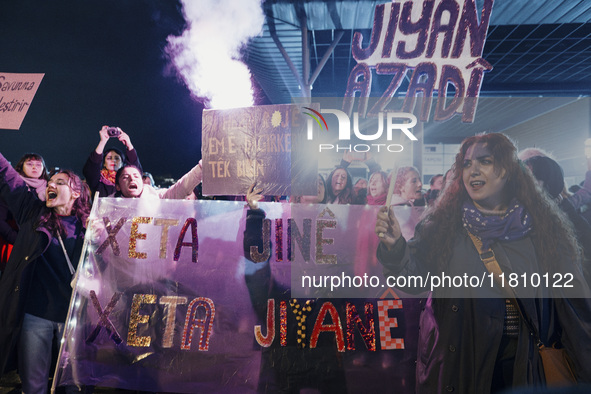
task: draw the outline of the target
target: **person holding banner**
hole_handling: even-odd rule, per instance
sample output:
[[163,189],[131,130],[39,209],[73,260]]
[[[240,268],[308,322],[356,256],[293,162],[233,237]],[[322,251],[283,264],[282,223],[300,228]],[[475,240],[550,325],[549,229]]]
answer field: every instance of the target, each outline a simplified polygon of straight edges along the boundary
[[[19,161],[15,167],[16,170],[27,184],[30,190],[34,190],[39,198],[45,201],[45,189],[49,178],[46,165],[41,155],[34,153],[26,153]],[[4,201],[0,198],[0,276],[4,269],[17,236],[18,232],[18,228],[8,207]]]
[[[538,190],[531,173],[518,160],[514,144],[502,133],[489,133],[465,139],[456,157],[451,183],[445,188],[437,204],[426,212],[426,217],[417,225],[413,239],[407,241],[401,234],[401,229],[392,209],[384,206],[378,214],[375,231],[380,240],[377,255],[389,280],[398,280],[413,274],[427,281],[425,286],[403,286],[406,293],[430,290],[421,317],[416,373],[417,393],[455,392],[460,393],[489,393],[520,386],[545,386],[546,382],[536,337],[546,346],[563,347],[571,360],[574,373],[579,382],[591,382],[591,313],[590,292],[581,272],[579,248],[572,228],[557,206]],[[554,277],[568,274],[570,285],[561,287],[535,285],[535,278]],[[517,284],[515,275],[528,280],[526,285]],[[471,278],[483,278],[480,287]],[[446,274],[449,282],[440,281]],[[469,282],[461,282],[462,278],[470,278]]]
[[127,165],[118,169],[115,179],[116,188],[117,192],[113,194],[114,197],[135,198],[175,199],[185,199],[192,194],[194,189],[202,182],[202,161],[200,160],[198,164],[168,189],[157,189],[143,182],[141,170],[133,165]]
[[[338,352],[334,336],[324,335],[319,337],[315,347],[307,347],[305,343],[313,332],[305,333],[305,324],[302,328],[286,330],[285,344],[273,343],[262,348],[261,363],[257,393],[299,393],[309,388],[321,393],[346,393],[347,389],[343,352]],[[256,248],[260,254],[265,248],[263,233],[263,223],[267,214],[259,206],[258,202],[265,199],[253,183],[247,192],[246,199],[249,208],[247,212],[243,243],[245,257],[248,261],[245,268],[245,278],[253,308],[261,322],[266,321],[268,300],[272,299],[278,306],[283,303],[292,310],[308,311],[307,319],[313,321],[325,299],[301,300],[290,298],[290,289],[274,280],[270,260],[255,262],[250,250]],[[306,318],[290,312],[280,324],[286,327],[301,327]],[[330,301],[338,305],[335,299]]]
[[81,254],[86,223],[90,212],[90,193],[85,183],[74,173],[68,170],[60,170],[50,178],[45,193],[45,202],[40,200],[35,193],[31,192],[25,182],[0,153],[0,197],[4,199],[12,212],[19,227],[19,232],[5,272],[0,278],[0,373],[4,373],[16,354],[18,357],[18,368],[22,383],[22,391],[26,393],[47,393],[52,356],[52,344],[61,338],[71,296],[72,289],[70,284]]
[[[116,193],[115,179],[117,171],[125,164],[133,165],[141,170],[142,168],[135,150],[129,136],[118,127],[113,127],[103,126],[99,132],[100,140],[95,150],[91,152],[83,168],[83,174],[89,186],[93,196],[97,191],[102,198]],[[127,149],[126,154],[115,148],[110,148],[104,153],[105,147],[110,138],[115,138],[122,142]]]

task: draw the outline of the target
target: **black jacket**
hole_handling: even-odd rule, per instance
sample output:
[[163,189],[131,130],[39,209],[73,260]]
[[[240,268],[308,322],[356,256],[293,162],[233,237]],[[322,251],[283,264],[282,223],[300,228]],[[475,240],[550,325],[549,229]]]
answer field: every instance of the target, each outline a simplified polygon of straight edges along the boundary
[[[436,287],[431,291],[420,319],[419,344],[417,359],[417,393],[436,393],[450,391],[457,393],[490,393],[496,355],[502,339],[505,310],[505,301],[504,297],[494,298],[495,292],[489,285],[472,290],[449,287]],[[591,304],[589,298],[568,298],[560,295],[560,289],[551,289],[555,298],[550,298],[548,292],[542,298],[519,298],[521,309],[540,334],[542,341],[548,346],[559,340],[566,349],[574,364],[575,373],[580,381],[589,383],[591,379]],[[378,249],[378,258],[383,265],[385,276],[411,276],[442,275],[436,268],[436,262],[425,260],[421,252],[431,247],[428,240],[421,237],[420,227],[417,227],[414,238],[407,243],[403,237],[389,252],[381,243]],[[520,328],[514,367],[514,386],[543,386],[545,382],[541,361],[528,327],[522,322]],[[493,243],[492,248],[503,271],[509,272],[505,264],[510,264],[511,272],[519,272],[523,268],[534,268],[538,266],[538,260],[531,239],[533,234],[519,240]],[[455,238],[453,254],[444,272],[449,276],[466,274],[481,277],[488,273],[466,231],[462,231]],[[588,289],[580,273],[573,281],[588,294]],[[568,263],[566,258],[563,263],[556,262],[557,266],[566,267]],[[508,256],[504,260],[498,256]]]
[[[24,303],[29,285],[27,279],[27,271],[33,262],[46,251],[52,239],[50,232],[44,228],[34,229],[39,217],[46,211],[45,202],[39,200],[35,194],[29,191],[27,185],[4,157],[0,153],[0,195],[6,202],[20,228],[16,241],[6,268],[0,279],[0,373],[7,371],[9,366],[13,366],[12,359],[15,355],[15,351],[24,313]],[[77,264],[81,253],[83,242],[83,234],[80,234],[76,242],[76,251],[72,263]]]

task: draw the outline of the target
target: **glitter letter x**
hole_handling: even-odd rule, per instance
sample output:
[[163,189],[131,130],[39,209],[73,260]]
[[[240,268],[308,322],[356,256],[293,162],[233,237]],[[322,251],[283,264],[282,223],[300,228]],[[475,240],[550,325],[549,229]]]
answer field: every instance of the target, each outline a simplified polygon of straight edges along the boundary
[[90,296],[95,307],[99,315],[99,321],[93,331],[86,340],[86,343],[90,343],[94,341],[97,337],[100,332],[102,327],[104,327],[110,335],[110,338],[118,345],[123,341],[117,331],[108,317],[121,297],[121,293],[115,293],[107,306],[104,311],[102,309],[98,299],[94,290],[90,290]]
[[103,219],[108,235],[108,237],[103,243],[96,251],[97,254],[102,254],[109,244],[112,246],[114,256],[120,256],[120,251],[119,246],[115,237],[115,236],[126,222],[127,218],[121,218],[113,229],[111,229],[111,225],[110,221],[108,217],[104,217]]

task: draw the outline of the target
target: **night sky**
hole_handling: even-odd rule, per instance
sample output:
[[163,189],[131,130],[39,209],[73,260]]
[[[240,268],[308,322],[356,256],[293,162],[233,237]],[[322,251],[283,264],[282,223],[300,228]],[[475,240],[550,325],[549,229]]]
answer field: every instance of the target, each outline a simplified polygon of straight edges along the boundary
[[[3,0],[0,9],[0,71],[15,73],[46,73],[19,131],[0,129],[0,152],[15,164],[24,153],[33,151],[41,154],[49,167],[70,168],[81,174],[84,162],[99,140],[99,130],[103,125],[118,126],[129,134],[145,170],[157,175],[178,178],[193,167],[201,157],[201,114],[203,105],[191,96],[190,92],[176,76],[164,52],[167,36],[181,34],[185,23],[178,2],[171,0],[83,0],[61,0],[57,1],[35,0]],[[108,143],[124,150],[123,145],[117,141]]]

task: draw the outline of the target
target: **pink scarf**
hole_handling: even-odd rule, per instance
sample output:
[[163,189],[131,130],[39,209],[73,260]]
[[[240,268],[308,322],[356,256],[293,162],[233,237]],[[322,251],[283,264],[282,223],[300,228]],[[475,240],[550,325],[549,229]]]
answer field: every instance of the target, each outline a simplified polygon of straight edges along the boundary
[[385,205],[387,196],[387,193],[382,193],[384,194],[379,195],[376,197],[371,196],[371,194],[368,194],[367,199],[367,204],[370,205]]
[[29,187],[32,191],[33,188],[37,193],[38,196],[41,201],[45,201],[45,192],[47,185],[47,181],[44,179],[38,179],[21,176],[21,177]]

